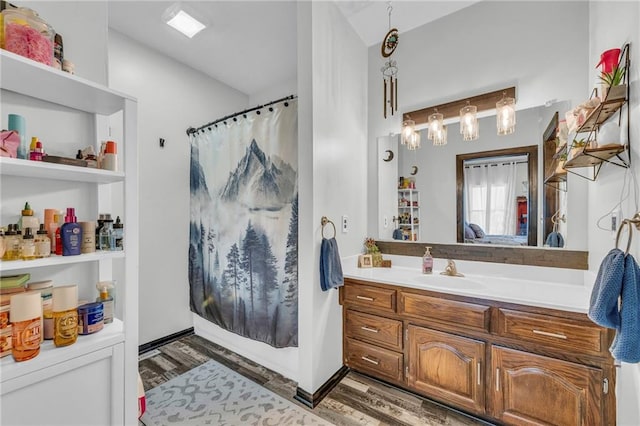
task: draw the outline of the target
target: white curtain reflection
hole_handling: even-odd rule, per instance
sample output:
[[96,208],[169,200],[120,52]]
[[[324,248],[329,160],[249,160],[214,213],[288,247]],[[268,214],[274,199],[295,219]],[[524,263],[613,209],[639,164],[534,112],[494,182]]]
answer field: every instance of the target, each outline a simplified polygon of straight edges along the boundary
[[517,213],[516,189],[517,177],[516,161],[477,165],[468,166],[464,167],[465,196],[465,216],[468,223],[478,224],[488,235],[516,235],[517,227],[516,219]]

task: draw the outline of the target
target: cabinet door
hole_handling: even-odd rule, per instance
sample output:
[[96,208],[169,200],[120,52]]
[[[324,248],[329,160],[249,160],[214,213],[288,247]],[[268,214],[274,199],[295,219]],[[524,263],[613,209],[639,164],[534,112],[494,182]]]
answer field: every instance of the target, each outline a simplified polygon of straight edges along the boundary
[[599,369],[524,352],[493,346],[492,350],[493,392],[493,416],[506,424],[523,425],[552,425],[557,426],[572,425],[593,426],[602,424],[602,416],[599,401],[603,400],[602,384],[604,375]]
[[485,343],[471,339],[416,326],[408,325],[408,361],[409,365],[408,380],[408,385],[420,393],[475,413],[485,413],[485,400],[483,386],[484,376],[483,371],[485,347]]

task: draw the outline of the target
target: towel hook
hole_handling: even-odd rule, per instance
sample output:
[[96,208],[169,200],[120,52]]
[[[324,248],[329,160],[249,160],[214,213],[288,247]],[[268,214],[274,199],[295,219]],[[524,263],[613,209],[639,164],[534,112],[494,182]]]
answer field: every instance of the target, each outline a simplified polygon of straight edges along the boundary
[[616,248],[618,248],[619,238],[620,238],[621,232],[625,224],[628,226],[628,239],[626,249],[624,253],[625,257],[628,254],[631,246],[633,230],[632,223],[632,221],[625,219],[622,223],[618,229],[616,237]]
[[326,226],[328,222],[329,223],[333,226],[334,233],[334,236],[331,238],[335,238],[336,234],[336,228],[334,223],[325,216],[324,215],[321,219],[322,231],[322,237],[325,238],[324,233],[325,224]]

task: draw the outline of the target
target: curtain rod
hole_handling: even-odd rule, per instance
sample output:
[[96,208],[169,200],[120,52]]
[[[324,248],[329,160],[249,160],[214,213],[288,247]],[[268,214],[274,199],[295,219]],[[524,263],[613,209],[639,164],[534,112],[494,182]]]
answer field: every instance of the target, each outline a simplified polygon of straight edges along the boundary
[[[238,116],[244,114],[284,101],[296,99],[298,97],[295,95],[291,95],[262,105],[261,105],[238,112],[224,117],[196,128],[190,127],[186,130],[188,136],[206,128],[217,124],[224,121]],[[289,106],[286,103],[285,106]]]

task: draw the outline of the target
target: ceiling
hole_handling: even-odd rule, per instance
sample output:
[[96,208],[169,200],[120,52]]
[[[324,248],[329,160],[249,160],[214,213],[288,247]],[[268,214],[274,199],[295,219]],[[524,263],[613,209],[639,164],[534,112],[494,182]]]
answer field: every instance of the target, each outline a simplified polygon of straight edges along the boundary
[[[161,53],[200,71],[219,81],[248,95],[259,93],[279,84],[285,84],[296,78],[297,56],[296,1],[181,1],[189,13],[208,24],[208,28],[190,39],[165,24],[161,18],[164,11],[177,1],[147,1],[109,1],[109,27]],[[337,6],[366,45],[370,46],[380,42],[389,28],[388,1],[368,1],[336,1]],[[472,4],[477,1],[428,1],[392,1],[391,24],[402,32],[407,31]]]

